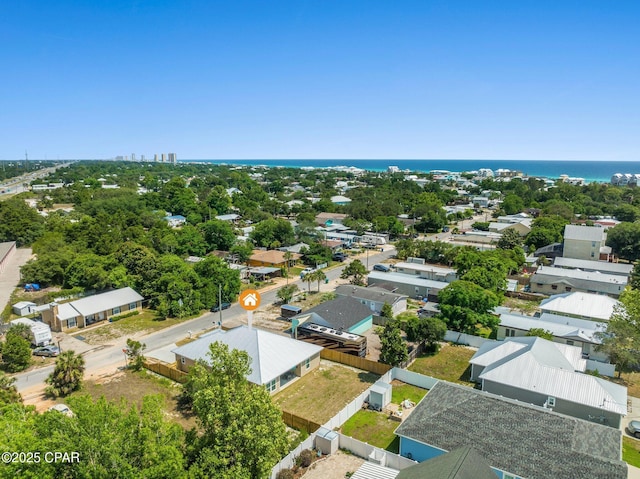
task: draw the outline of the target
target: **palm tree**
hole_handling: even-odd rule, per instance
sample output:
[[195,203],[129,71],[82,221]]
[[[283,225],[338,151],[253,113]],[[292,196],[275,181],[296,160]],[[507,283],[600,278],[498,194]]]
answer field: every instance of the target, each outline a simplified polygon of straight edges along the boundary
[[46,381],[49,385],[44,391],[49,395],[55,397],[64,396],[80,388],[83,378],[85,367],[85,362],[83,357],[70,350],[61,353],[56,362],[54,370]]
[[289,275],[290,261],[292,257],[292,255],[291,251],[286,250],[283,256],[284,256],[285,261],[286,271],[286,285],[288,285]]
[[314,277],[314,280],[318,282],[318,294],[320,291],[320,286],[321,282],[326,280],[327,278],[325,273],[321,270],[317,270],[317,271],[313,273]]

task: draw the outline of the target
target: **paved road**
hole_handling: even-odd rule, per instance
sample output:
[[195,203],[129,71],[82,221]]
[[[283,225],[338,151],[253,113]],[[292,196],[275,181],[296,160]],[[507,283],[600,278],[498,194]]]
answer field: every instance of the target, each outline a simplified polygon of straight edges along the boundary
[[0,276],[0,311],[3,310],[8,303],[11,295],[14,290],[18,285],[21,277],[20,272],[20,267],[26,263],[32,256],[31,248],[17,248],[11,255],[7,262],[4,270]]
[[4,195],[13,195],[29,190],[23,186],[37,179],[43,178],[51,173],[55,172],[57,169],[68,166],[72,163],[65,163],[56,166],[30,172],[21,176],[8,179],[1,183],[0,184],[0,198]]
[[[218,320],[220,313],[207,313],[199,317],[136,339],[146,344],[148,352],[165,347],[189,336],[190,331],[194,335],[203,331],[211,329]],[[89,351],[84,354],[86,365],[85,377],[89,378],[93,375],[108,368],[116,368],[125,365],[125,357],[122,350],[126,345],[126,338],[121,338],[109,346]],[[53,370],[53,366],[47,367],[16,375],[16,386],[19,392],[43,387],[45,380]],[[228,309],[223,311],[223,324],[234,322],[246,317],[246,313],[236,302]],[[395,248],[388,246],[384,252],[368,252],[369,270],[375,264],[389,258],[395,254]],[[271,304],[277,301],[276,295],[278,287],[262,292],[262,305]],[[332,281],[337,279],[348,262],[342,265],[325,271],[328,279]],[[290,282],[296,284],[302,290],[307,288],[307,284],[298,279]],[[311,283],[312,290],[317,287],[317,283]],[[361,260],[366,263],[366,255]]]

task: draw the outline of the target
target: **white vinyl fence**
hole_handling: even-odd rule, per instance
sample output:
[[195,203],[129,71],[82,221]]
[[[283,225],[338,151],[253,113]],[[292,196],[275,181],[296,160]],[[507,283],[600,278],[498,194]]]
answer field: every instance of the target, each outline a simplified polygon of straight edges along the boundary
[[610,377],[614,377],[615,373],[615,364],[605,363],[601,362],[587,359],[586,362],[586,369],[589,371],[597,371],[601,375]]
[[495,340],[488,339],[459,332],[447,330],[445,337],[445,341],[453,342],[453,343],[466,345],[478,348],[483,344],[487,342],[495,342]]

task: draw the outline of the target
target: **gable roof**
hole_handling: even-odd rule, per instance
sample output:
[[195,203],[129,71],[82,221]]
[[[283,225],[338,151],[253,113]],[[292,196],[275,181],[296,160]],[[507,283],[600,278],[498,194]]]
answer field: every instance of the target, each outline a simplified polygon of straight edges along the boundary
[[464,446],[413,466],[401,470],[395,479],[422,479],[426,478],[433,479],[496,479],[496,474],[487,463],[484,457],[480,454],[471,446]]
[[[507,313],[500,315],[500,326],[518,329],[526,331],[536,328],[540,328],[550,332],[556,337],[570,339],[577,339],[581,341],[596,344],[601,344],[601,340],[595,333],[605,331],[605,326],[600,323],[589,321],[590,324],[586,327],[581,327],[567,323],[560,322],[564,317],[568,320],[573,318],[557,316],[558,321],[546,321],[544,317],[539,318],[528,316]],[[549,314],[545,317],[549,318]]]
[[563,294],[553,295],[541,302],[540,307],[543,312],[550,312],[608,321],[616,305],[620,304],[619,301],[608,296],[581,292],[572,292]]
[[593,241],[602,242],[606,237],[606,233],[605,229],[599,226],[566,225],[564,232],[564,239],[584,241]]
[[585,260],[584,259],[568,258],[559,256],[554,259],[554,266],[557,267],[575,269],[579,269],[587,271],[599,271],[603,273],[610,274],[629,276],[633,268],[632,264],[615,263],[603,261]]
[[578,269],[569,269],[550,266],[540,266],[533,275],[529,281],[544,284],[555,284],[563,280],[567,282],[571,281],[577,284],[593,282],[605,284],[614,284],[626,286],[628,279],[620,275],[616,275],[590,271],[585,271]]
[[335,291],[336,295],[341,296],[345,296],[383,303],[388,303],[392,305],[404,298],[408,296],[390,292],[384,288],[372,287],[366,287],[351,285],[339,285]]
[[583,479],[585,475],[610,479],[626,479],[628,466],[620,459],[621,430],[559,414],[534,406],[507,399],[464,386],[439,381],[429,392],[400,426],[394,432],[398,435],[448,451],[471,444],[482,453],[491,466],[530,479],[548,479],[562,477],[566,479]]
[[472,364],[486,367],[496,367],[517,357],[522,356],[530,357],[535,361],[543,365],[570,371],[584,371],[586,367],[586,362],[582,357],[581,349],[577,347],[545,340],[539,337],[532,336],[528,337],[510,337],[503,341],[485,342],[468,362]]
[[130,287],[123,288],[95,295],[85,297],[71,302],[58,305],[58,318],[64,320],[79,316],[86,316],[99,313],[117,307],[144,300],[143,297]]
[[[613,412],[620,415],[627,415],[627,391],[625,387],[616,384],[594,376],[575,371],[566,367],[558,367],[543,361],[547,359],[538,352],[521,350],[517,353],[487,366],[479,377],[480,379],[497,383],[520,389],[558,398],[599,409]],[[545,343],[558,344],[537,337],[534,344]]]
[[338,330],[348,330],[373,314],[370,308],[364,305],[359,301],[351,297],[343,296],[330,301],[327,301],[316,306],[297,316],[303,317],[308,315],[312,315],[312,322]]
[[266,384],[321,351],[322,347],[263,330],[244,326],[239,327],[226,331],[218,329],[210,333],[204,334],[198,339],[172,350],[173,353],[195,361],[202,359],[208,362],[209,345],[218,341],[227,345],[231,349],[236,349],[247,352],[251,360],[252,373],[248,376],[248,380],[256,384]]

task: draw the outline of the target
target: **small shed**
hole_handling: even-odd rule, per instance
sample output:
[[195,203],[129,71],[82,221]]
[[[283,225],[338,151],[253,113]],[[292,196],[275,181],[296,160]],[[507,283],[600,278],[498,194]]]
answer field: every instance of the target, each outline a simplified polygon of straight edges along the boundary
[[295,306],[287,304],[285,304],[281,306],[281,317],[287,319],[302,313],[302,308]]
[[391,402],[392,392],[392,386],[384,381],[377,381],[370,389],[369,400],[369,404],[375,408],[381,410],[385,407]]
[[333,454],[338,451],[339,445],[339,436],[336,432],[323,427],[321,427],[316,431],[315,444],[315,448],[319,450],[324,454]]
[[13,305],[12,308],[14,314],[21,316],[29,315],[36,312],[34,308],[36,307],[36,303],[28,301],[22,301]]

